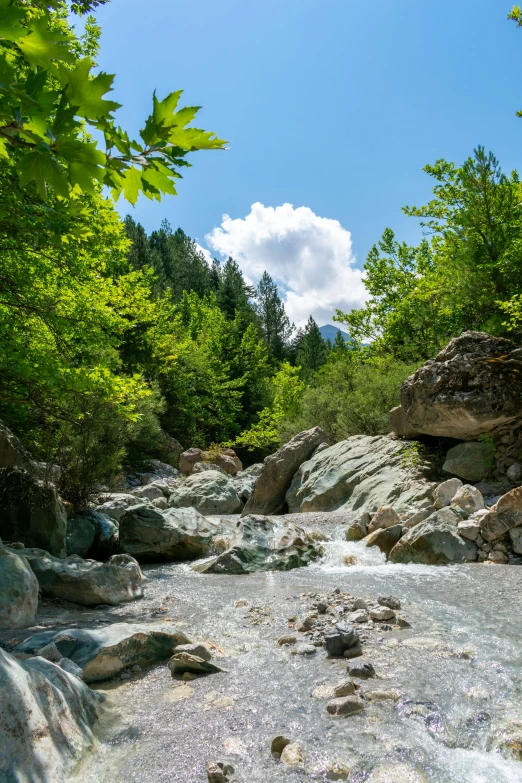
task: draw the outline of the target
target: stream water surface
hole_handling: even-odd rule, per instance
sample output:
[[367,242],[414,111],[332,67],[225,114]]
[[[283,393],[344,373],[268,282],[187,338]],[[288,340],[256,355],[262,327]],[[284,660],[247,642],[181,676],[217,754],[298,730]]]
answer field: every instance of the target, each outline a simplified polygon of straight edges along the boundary
[[[234,766],[238,783],[322,781],[333,779],[331,769],[336,763],[350,769],[349,782],[362,783],[377,764],[401,762],[421,771],[428,783],[521,783],[522,762],[504,758],[495,748],[496,738],[507,726],[522,735],[522,567],[472,565],[445,567],[387,565],[378,550],[337,540],[327,544],[325,559],[313,566],[284,573],[272,572],[244,576],[198,575],[185,565],[167,564],[145,568],[148,579],[146,599],[108,612],[110,622],[165,618],[194,640],[211,642],[217,649],[215,661],[228,671],[187,682],[173,679],[164,663],[135,675],[130,681],[101,684],[107,705],[97,730],[98,742],[72,778],[77,783],[205,783],[208,761],[228,761]],[[369,701],[363,714],[339,719],[328,715],[325,701],[311,696],[317,686],[331,684],[346,676],[346,661],[329,659],[321,648],[311,657],[296,656],[276,642],[292,625],[292,618],[305,612],[314,599],[309,594],[325,595],[338,588],[354,597],[396,595],[411,628],[386,630],[376,627],[365,634],[363,659],[372,661],[378,676],[361,683],[361,691],[397,690],[400,700]],[[299,768],[287,768],[270,756],[270,742],[280,733],[303,745],[305,764]],[[345,555],[352,555],[356,565],[344,565]]]

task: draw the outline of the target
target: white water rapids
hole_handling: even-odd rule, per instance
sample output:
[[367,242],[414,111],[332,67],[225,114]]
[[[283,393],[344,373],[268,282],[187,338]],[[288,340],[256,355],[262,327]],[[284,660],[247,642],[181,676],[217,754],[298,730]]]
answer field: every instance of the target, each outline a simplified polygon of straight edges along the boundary
[[[227,672],[184,683],[172,679],[165,662],[141,673],[128,682],[111,683],[100,688],[107,696],[107,709],[98,728],[98,742],[72,780],[83,783],[205,783],[208,761],[228,761],[235,767],[237,783],[263,783],[325,781],[332,763],[343,763],[351,769],[349,782],[362,783],[378,763],[402,762],[422,772],[429,783],[521,783],[522,762],[506,759],[495,748],[495,737],[508,725],[522,733],[521,665],[522,661],[522,569],[512,566],[471,565],[447,567],[387,565],[379,550],[337,540],[327,543],[324,561],[304,569],[239,576],[198,575],[184,565],[167,564],[147,567],[148,584],[145,600],[104,612],[112,621],[157,619],[158,607],[167,607],[166,618],[193,639],[212,642],[225,655],[215,659]],[[301,593],[326,594],[338,587],[356,597],[395,594],[402,602],[401,613],[411,625],[410,629],[374,631],[364,646],[364,659],[373,662],[378,677],[362,683],[362,690],[398,690],[400,701],[368,702],[364,714],[342,719],[328,716],[325,702],[311,696],[316,686],[335,682],[346,675],[346,661],[327,659],[323,649],[309,659],[293,655],[276,640],[289,629],[290,618],[305,612],[312,600]],[[270,757],[270,741],[276,734],[284,734],[303,745],[305,765],[291,770]],[[246,599],[248,606],[234,607],[237,600]]]

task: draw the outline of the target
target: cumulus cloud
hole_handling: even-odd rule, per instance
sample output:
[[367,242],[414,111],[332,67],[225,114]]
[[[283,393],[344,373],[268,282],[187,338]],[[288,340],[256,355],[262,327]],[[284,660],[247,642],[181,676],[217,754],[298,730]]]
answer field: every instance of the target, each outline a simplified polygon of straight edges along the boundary
[[208,265],[211,266],[212,264],[212,256],[209,250],[198,243],[196,241],[196,246],[197,250],[205,259]]
[[221,255],[235,257],[248,280],[257,282],[265,270],[282,288],[281,292],[289,318],[298,325],[304,324],[311,313],[319,325],[331,322],[337,308],[346,311],[363,306],[367,295],[362,280],[362,271],[354,267],[355,259],[352,249],[351,234],[336,220],[318,216],[308,207],[294,208],[289,202],[274,208],[255,203],[246,217],[234,219],[225,214],[220,226],[213,229],[206,237],[207,244]]

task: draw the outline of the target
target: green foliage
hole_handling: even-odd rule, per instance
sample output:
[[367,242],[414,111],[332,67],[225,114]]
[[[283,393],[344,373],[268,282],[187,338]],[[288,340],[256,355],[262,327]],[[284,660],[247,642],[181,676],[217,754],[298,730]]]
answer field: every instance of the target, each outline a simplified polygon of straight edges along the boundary
[[380,435],[389,432],[389,410],[399,403],[399,395],[401,382],[417,369],[417,365],[404,364],[389,357],[368,357],[366,353],[353,350],[339,356],[332,354],[329,360],[317,374],[310,385],[303,393],[297,412],[287,417],[280,431],[284,440],[299,432],[316,425],[321,427],[336,441],[356,434]]
[[[160,101],[154,93],[152,111],[140,132],[140,140],[134,140],[116,124],[115,113],[121,106],[107,97],[112,90],[114,75],[94,71],[98,29],[91,18],[84,41],[79,40],[67,22],[67,12],[84,13],[93,9],[99,2],[75,2],[69,6],[60,0],[42,3],[37,0],[0,0],[0,155],[12,166],[17,186],[48,203],[51,191],[58,197],[54,204],[54,210],[73,212],[77,206],[79,192],[94,194],[99,183],[109,187],[116,199],[122,194],[134,205],[140,192],[149,198],[159,200],[163,194],[176,194],[175,182],[182,167],[190,165],[186,159],[188,153],[203,149],[223,149],[224,142],[212,134],[191,126],[199,107],[178,108],[182,91],[172,92]],[[102,133],[105,143],[104,150],[86,131],[92,130]]]
[[521,187],[517,173],[506,176],[494,156],[481,147],[459,167],[442,160],[424,169],[435,181],[434,198],[424,207],[405,207],[405,214],[418,218],[429,236],[417,248],[398,243],[392,231],[387,229],[378,245],[371,250],[365,266],[365,284],[371,296],[366,308],[347,314],[337,313],[336,319],[346,324],[349,333],[355,341],[371,340],[375,351],[386,350],[405,362],[429,358],[451,338],[468,329],[504,335],[510,332],[515,339],[522,337],[522,322],[520,318],[520,292],[522,288],[522,210]]
[[282,441],[283,424],[286,419],[295,415],[305,388],[305,384],[299,377],[299,368],[292,367],[289,363],[283,363],[271,382],[271,391],[272,399],[270,405],[260,411],[257,422],[247,430],[242,432],[230,446],[245,447],[250,450],[259,449],[277,449]]
[[298,333],[298,337],[296,341],[296,362],[302,369],[305,378],[310,378],[323,366],[327,359],[329,348],[328,344],[324,340],[317,324],[311,315],[305,327],[305,328]]
[[276,361],[280,361],[286,358],[288,344],[293,328],[287,316],[276,285],[266,271],[265,271],[255,291],[256,311],[264,338],[271,356]]

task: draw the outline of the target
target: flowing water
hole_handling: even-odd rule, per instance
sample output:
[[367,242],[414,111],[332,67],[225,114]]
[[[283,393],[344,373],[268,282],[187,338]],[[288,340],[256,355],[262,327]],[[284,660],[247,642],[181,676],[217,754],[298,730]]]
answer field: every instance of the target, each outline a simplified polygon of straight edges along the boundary
[[[445,567],[387,565],[378,550],[339,540],[329,543],[323,561],[305,569],[240,576],[199,575],[184,565],[169,564],[147,567],[148,585],[145,600],[109,612],[112,619],[158,619],[159,612],[194,639],[212,642],[219,651],[215,659],[227,672],[185,682],[173,679],[165,663],[143,672],[126,682],[110,683],[100,688],[106,695],[106,709],[97,730],[99,739],[76,773],[74,783],[205,783],[208,761],[228,761],[234,766],[238,783],[324,781],[335,762],[351,769],[349,781],[362,783],[376,764],[402,762],[422,772],[429,783],[521,783],[522,762],[504,758],[495,748],[495,739],[506,726],[517,727],[522,738],[522,611],[522,569],[511,566],[472,565]],[[412,627],[396,630],[373,629],[365,634],[364,659],[373,662],[378,676],[361,684],[361,690],[397,690],[400,700],[368,701],[364,713],[346,719],[328,716],[325,701],[311,696],[316,686],[334,683],[346,675],[346,661],[329,659],[321,649],[312,657],[293,656],[288,648],[279,647],[276,640],[292,626],[292,618],[305,612],[314,598],[306,594],[326,595],[337,587],[355,597],[395,594],[402,602],[401,613]],[[303,745],[305,766],[291,769],[270,757],[270,739],[282,733]],[[344,565],[347,554],[355,564]]]

